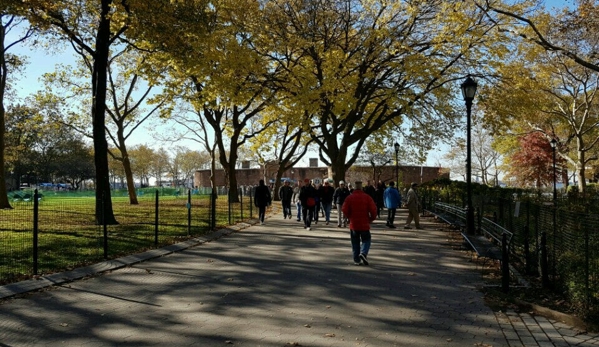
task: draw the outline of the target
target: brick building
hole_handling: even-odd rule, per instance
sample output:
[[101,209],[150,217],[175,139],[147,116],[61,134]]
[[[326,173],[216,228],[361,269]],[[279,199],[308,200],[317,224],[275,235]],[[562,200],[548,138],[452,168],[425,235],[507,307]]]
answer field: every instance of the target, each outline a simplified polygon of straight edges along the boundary
[[[435,179],[443,177],[449,178],[449,170],[441,167],[419,166],[398,166],[399,180],[404,187],[408,187],[411,182],[424,183]],[[347,171],[345,180],[350,183],[359,180],[363,181],[372,180],[378,181],[379,179],[385,182],[396,181],[395,172],[395,168],[392,164],[391,166],[377,167],[374,171],[372,167],[360,166],[353,166]],[[266,183],[273,182],[276,177],[276,167],[267,165],[266,169],[248,168],[236,169],[238,186],[257,185],[260,179],[265,179]],[[309,166],[311,167],[295,167],[284,172],[282,177],[294,181],[302,181],[306,178],[323,181],[322,180],[331,176],[327,167]],[[199,170],[195,172],[194,181],[194,187],[210,187],[210,170]],[[226,186],[227,183],[225,179],[224,170],[216,170],[216,186]]]

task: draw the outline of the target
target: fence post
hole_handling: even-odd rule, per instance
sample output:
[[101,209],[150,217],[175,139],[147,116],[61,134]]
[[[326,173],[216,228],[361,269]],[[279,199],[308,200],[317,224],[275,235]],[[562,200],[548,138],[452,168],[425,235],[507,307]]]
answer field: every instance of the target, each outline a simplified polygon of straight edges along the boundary
[[250,219],[253,218],[253,194],[253,189],[254,188],[250,187],[249,196],[249,203],[250,215]]
[[188,196],[187,207],[186,205],[188,212],[188,225],[187,236],[190,236],[191,234],[191,220],[192,222],[191,213],[191,189],[188,189]]
[[589,236],[590,238],[589,229],[591,228],[585,228],[585,233],[584,231],[585,237],[585,311],[588,312],[591,302],[593,294],[590,287],[590,275],[591,277],[590,268],[590,261]]
[[155,239],[154,241],[156,247],[158,244],[158,235],[159,215],[159,190],[156,190],[155,195]]
[[101,203],[102,207],[102,216],[103,236],[103,247],[104,259],[108,259],[108,239],[107,224],[105,216],[105,205],[106,193],[103,189],[102,195],[102,199]]
[[227,193],[228,205],[228,225],[231,225],[232,223],[232,217],[231,196],[232,193],[230,188],[229,188]]
[[240,207],[241,211],[240,213],[241,217],[241,221],[245,220],[244,219],[243,214],[244,205],[243,207],[243,190],[238,187],[238,193],[240,197]]
[[540,247],[541,255],[540,263],[541,267],[541,272],[542,284],[544,288],[548,288],[549,286],[548,265],[547,242],[547,236],[545,231],[544,230],[541,234],[541,243]]
[[37,188],[34,192],[34,199],[33,208],[34,206],[33,215],[33,274],[36,275],[38,274],[38,242],[39,230],[38,226],[39,220],[39,209],[38,192]]
[[217,196],[218,196],[216,191],[214,187],[212,190],[211,197],[211,218],[210,216],[211,221],[210,222],[211,230],[215,230],[216,228],[216,204]]
[[529,227],[530,226],[526,225],[525,225],[523,229],[524,235],[524,250],[525,266],[525,270],[527,274],[532,274],[531,267],[530,242]]
[[509,268],[509,249],[507,243],[507,235],[504,233],[502,236],[502,260],[501,264],[502,270],[502,291],[506,294],[509,290],[510,273]]

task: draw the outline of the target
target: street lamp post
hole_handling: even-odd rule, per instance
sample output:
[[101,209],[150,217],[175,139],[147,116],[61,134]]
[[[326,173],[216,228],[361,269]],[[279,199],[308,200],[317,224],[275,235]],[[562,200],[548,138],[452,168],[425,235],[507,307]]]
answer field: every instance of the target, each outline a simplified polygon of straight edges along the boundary
[[556,149],[557,143],[556,139],[552,139],[550,142],[551,148],[552,146],[553,162],[553,201],[554,205],[555,205],[557,198],[556,177]]
[[399,180],[398,163],[398,159],[399,147],[400,147],[399,143],[395,142],[394,146],[395,152],[395,170],[396,186],[399,191]]
[[462,94],[466,105],[467,113],[467,156],[466,163],[467,197],[466,223],[467,233],[469,235],[474,235],[474,210],[472,204],[472,193],[471,170],[471,165],[472,161],[471,154],[471,110],[472,102],[475,96],[477,88],[477,83],[468,75],[465,81],[461,85]]

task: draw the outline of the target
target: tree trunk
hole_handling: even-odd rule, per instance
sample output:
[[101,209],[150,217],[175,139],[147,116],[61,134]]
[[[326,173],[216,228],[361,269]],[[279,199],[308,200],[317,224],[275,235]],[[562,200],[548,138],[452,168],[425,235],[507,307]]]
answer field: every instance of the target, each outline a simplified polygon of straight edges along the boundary
[[227,177],[228,175],[229,191],[229,201],[235,203],[239,202],[238,186],[235,169],[235,162],[231,160],[230,160],[227,166],[225,166],[225,170]]
[[345,161],[343,160],[337,160],[337,159],[332,161],[331,165],[332,175],[334,182],[334,186],[338,186],[339,181],[343,180],[344,182],[345,180],[346,168]]
[[0,72],[0,142],[0,209],[13,209],[9,201],[5,181],[5,135],[6,131],[5,126],[5,116],[4,97],[6,85],[7,73],[7,66],[5,58],[4,37],[5,39],[5,28],[0,21],[0,50],[0,69],[3,69]]
[[133,174],[130,161],[124,142],[121,147],[121,152],[123,156],[123,166],[126,176],[126,180],[130,202],[131,205],[139,205],[138,201],[134,181]]
[[276,201],[280,201],[280,198],[278,193],[282,183],[281,182],[283,171],[282,171],[279,166],[279,170],[277,171],[274,185],[273,192],[273,200]]
[[105,223],[111,225],[118,224],[113,213],[111,197],[108,158],[108,146],[106,138],[105,121],[106,96],[107,88],[107,70],[109,54],[110,22],[110,0],[102,0],[102,11],[96,39],[96,47],[93,66],[92,83],[92,95],[93,99],[92,110],[93,139],[94,145],[94,159],[96,170],[96,222],[99,224]]
[[581,136],[577,137],[578,157],[578,161],[576,162],[576,166],[579,180],[578,184],[579,192],[584,195],[586,190],[585,170],[586,160],[586,151],[582,150],[585,146],[584,141]]

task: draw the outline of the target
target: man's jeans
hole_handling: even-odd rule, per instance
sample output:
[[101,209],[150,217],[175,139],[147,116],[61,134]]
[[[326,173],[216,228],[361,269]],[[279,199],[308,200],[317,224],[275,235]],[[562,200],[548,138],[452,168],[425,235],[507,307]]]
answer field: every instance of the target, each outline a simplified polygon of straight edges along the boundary
[[348,224],[347,223],[347,219],[345,215],[343,214],[342,209],[342,204],[337,204],[338,220],[338,224],[339,226]]
[[285,219],[288,216],[292,216],[291,205],[291,200],[282,200],[282,205],[284,216]]
[[325,220],[326,222],[330,222],[330,216],[332,207],[332,203],[322,203],[322,207],[324,211],[325,215]]
[[371,244],[371,234],[369,230],[365,231],[358,231],[350,230],[350,233],[352,248],[354,262],[359,263],[360,261],[359,255],[363,254],[367,257]]
[[388,212],[387,225],[393,225],[395,217],[396,212],[396,208],[388,208]]
[[297,220],[300,221],[302,216],[302,207],[300,202],[299,201],[296,203],[297,209]]

